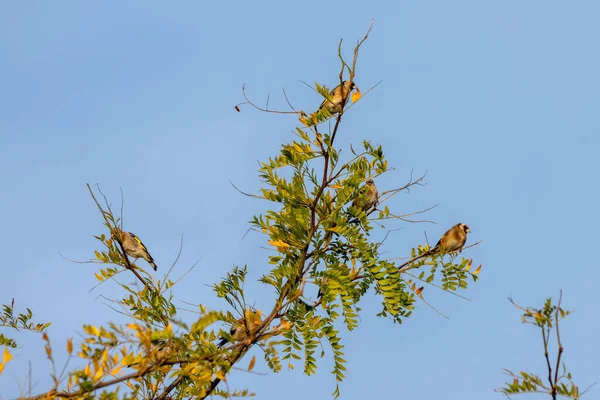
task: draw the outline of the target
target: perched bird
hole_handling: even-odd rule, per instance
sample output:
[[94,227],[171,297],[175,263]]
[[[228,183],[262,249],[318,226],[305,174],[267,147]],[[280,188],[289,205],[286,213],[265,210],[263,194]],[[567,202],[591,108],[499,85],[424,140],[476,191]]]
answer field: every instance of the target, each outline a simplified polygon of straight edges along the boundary
[[446,232],[443,235],[434,248],[432,248],[428,253],[448,253],[460,250],[462,249],[466,242],[467,237],[467,233],[471,232],[469,227],[463,223],[458,223],[451,228]]
[[[247,339],[249,334],[252,335],[257,328],[262,322],[261,313],[260,311],[252,310],[245,310],[245,318],[241,318],[236,321],[232,326],[230,330],[230,334],[234,341],[235,342],[242,342]],[[225,345],[229,340],[223,336],[217,345],[219,348]]]
[[353,81],[350,85],[350,81],[343,81],[341,85],[339,85],[333,89],[330,93],[331,101],[325,99],[319,108],[319,112],[324,108],[328,110],[331,115],[341,112],[345,106],[348,100],[350,93],[355,90],[360,93],[359,89],[354,83]]
[[157,360],[165,360],[175,354],[178,350],[178,345],[176,341],[172,339],[166,341],[162,341],[156,349],[155,356]]
[[362,193],[353,200],[352,206],[361,210],[365,212],[369,210],[377,204],[379,195],[376,187],[374,183],[373,179],[369,178],[365,181],[365,185],[362,190]]
[[[153,364],[164,362],[177,353],[178,349],[178,343],[173,339],[161,339],[157,340],[152,340],[152,347],[145,357],[147,359]],[[139,364],[139,361],[126,366],[129,368]]]
[[[370,177],[365,181],[365,185],[359,190],[359,193],[355,199],[353,200],[352,207],[367,213],[371,208],[376,206],[378,202],[379,194],[374,182]],[[349,213],[347,220],[350,223],[357,223],[360,219]]]
[[136,259],[141,258],[148,262],[156,272],[157,267],[152,256],[151,256],[146,247],[140,239],[134,234],[130,232],[120,231],[121,235],[121,240],[124,249],[127,255]]
[[329,281],[330,280],[326,277],[323,277],[319,286],[319,290],[317,296],[317,300],[321,299],[323,297],[324,293],[321,285],[327,285]]

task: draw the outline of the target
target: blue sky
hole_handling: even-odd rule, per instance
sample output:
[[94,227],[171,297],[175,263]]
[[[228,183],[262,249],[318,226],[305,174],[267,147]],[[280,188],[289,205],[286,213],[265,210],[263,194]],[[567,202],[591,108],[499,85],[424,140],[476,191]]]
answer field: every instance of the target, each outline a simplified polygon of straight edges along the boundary
[[[201,257],[200,263],[176,289],[180,300],[220,307],[209,286],[236,264],[248,264],[253,281],[266,270],[265,237],[253,233],[241,241],[252,215],[262,212],[268,204],[238,195],[228,181],[249,192],[260,188],[255,163],[275,154],[297,123],[295,117],[263,114],[245,107],[239,114],[232,107],[242,101],[241,87],[245,82],[250,96],[262,103],[270,93],[270,107],[284,107],[283,87],[298,108],[314,109],[321,99],[298,80],[335,85],[339,69],[336,51],[339,38],[345,38],[347,55],[373,17],[376,23],[359,59],[356,81],[362,90],[384,81],[345,115],[338,146],[357,145],[364,138],[383,145],[394,171],[376,181],[380,191],[404,185],[410,173],[428,172],[426,186],[396,197],[388,206],[402,213],[440,204],[427,215],[437,225],[404,225],[386,241],[389,257],[403,257],[427,235],[431,240],[459,221],[471,225],[470,242],[485,241],[463,254],[483,266],[479,282],[468,289],[469,302],[428,288],[424,294],[450,319],[444,319],[423,304],[402,327],[374,316],[381,302],[373,297],[364,300],[361,328],[343,336],[349,367],[341,398],[388,398],[476,400],[502,398],[492,391],[503,384],[502,367],[544,373],[543,354],[537,331],[520,323],[519,314],[507,301],[509,294],[524,305],[538,305],[563,288],[565,307],[576,311],[563,325],[565,360],[582,389],[600,379],[596,293],[600,270],[593,253],[597,246],[600,127],[600,56],[597,51],[600,5],[597,1],[437,1],[386,2],[304,2],[292,6],[279,2],[75,2],[5,2],[0,5],[0,162],[2,187],[0,247],[3,255],[1,302],[34,309],[36,319],[54,322],[48,332],[59,353],[68,337],[79,335],[81,324],[123,320],[97,296],[117,297],[119,290],[110,282],[94,290],[94,265],[69,263],[58,254],[81,261],[92,257],[102,222],[84,184],[98,182],[114,204],[119,204],[121,187],[125,196],[125,226],[146,241],[163,273],[176,256],[182,234],[185,248],[176,272],[182,273]],[[275,375],[259,363],[256,370],[267,375],[233,374],[230,386],[251,388],[260,399],[328,397],[335,387],[328,357],[324,359],[316,376],[304,377],[299,369]],[[0,394],[6,400],[17,396],[31,360],[37,393],[50,385],[41,337],[23,332],[20,347],[0,379]],[[271,296],[257,284],[248,284],[248,296],[261,308],[269,308]],[[588,398],[598,398],[599,388],[593,388]]]

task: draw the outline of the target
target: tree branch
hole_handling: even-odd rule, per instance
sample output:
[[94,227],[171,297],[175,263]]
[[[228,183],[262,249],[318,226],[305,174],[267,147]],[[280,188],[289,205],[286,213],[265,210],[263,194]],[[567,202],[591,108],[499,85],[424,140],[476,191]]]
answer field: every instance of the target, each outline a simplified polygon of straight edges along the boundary
[[[148,282],[142,278],[142,277],[137,271],[133,265],[132,265],[127,256],[120,238],[117,238],[117,243],[118,243],[126,264],[126,268],[130,270],[138,279],[144,286],[148,285]],[[106,212],[102,208],[95,196],[91,188],[90,184],[86,184],[89,191],[91,195],[103,217],[112,235],[113,229],[110,222],[106,216]]]

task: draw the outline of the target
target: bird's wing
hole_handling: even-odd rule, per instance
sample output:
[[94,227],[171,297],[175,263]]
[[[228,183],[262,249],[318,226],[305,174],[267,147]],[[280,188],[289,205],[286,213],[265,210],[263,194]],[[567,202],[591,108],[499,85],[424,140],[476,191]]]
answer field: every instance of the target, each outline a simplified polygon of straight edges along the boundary
[[439,249],[442,244],[443,241],[444,243],[447,235],[446,232],[440,239],[435,246],[431,249],[432,251],[435,250]]
[[[329,92],[329,97],[332,99],[330,100],[326,98],[319,107],[319,111],[320,110],[328,103],[330,103],[334,105],[336,104],[336,94],[337,95],[338,95],[340,91],[341,93],[340,84],[333,89]],[[339,100],[337,100],[338,101],[342,100],[341,99],[341,95]]]
[[131,233],[130,233],[133,238],[141,247],[144,251],[146,253],[149,255],[149,254],[148,250],[144,244],[135,234]]

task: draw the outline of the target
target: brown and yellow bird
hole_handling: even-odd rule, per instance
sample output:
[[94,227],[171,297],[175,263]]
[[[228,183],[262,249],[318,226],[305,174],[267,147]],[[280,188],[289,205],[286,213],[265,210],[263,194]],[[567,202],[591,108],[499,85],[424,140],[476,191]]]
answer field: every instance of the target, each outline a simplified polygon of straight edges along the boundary
[[[235,342],[241,342],[245,341],[248,337],[248,335],[253,335],[255,330],[259,327],[262,322],[261,313],[259,309],[259,311],[251,310],[245,310],[245,317],[237,320],[232,326],[230,330],[230,334],[234,341]],[[229,340],[223,336],[217,345],[219,348],[225,345]]]
[[374,183],[373,179],[369,178],[365,181],[365,185],[360,193],[353,201],[352,206],[366,212],[373,207],[377,205],[379,196],[378,191]]
[[324,108],[328,110],[331,115],[341,112],[347,103],[350,96],[350,92],[356,90],[358,94],[360,92],[358,88],[353,81],[351,84],[350,81],[343,81],[341,85],[336,86],[330,93],[331,101],[327,99],[323,101],[319,108],[319,112]]
[[463,223],[458,223],[448,230],[443,235],[436,245],[428,253],[449,253],[457,251],[462,249],[466,242],[467,237],[467,233],[471,232],[469,227]]
[[[177,353],[179,349],[178,344],[174,339],[158,339],[156,340],[152,340],[151,344],[152,346],[149,350],[145,357],[146,359],[150,361],[153,365],[161,363],[166,361]],[[128,368],[132,367],[141,363],[137,362],[131,364],[127,365]]]
[[[130,232],[126,232],[119,229],[122,244],[126,254],[136,260],[140,257],[149,263],[156,272],[157,266],[155,263],[153,258],[150,254],[146,247],[140,239],[134,234]],[[113,232],[113,237],[117,236]]]

